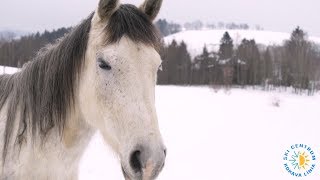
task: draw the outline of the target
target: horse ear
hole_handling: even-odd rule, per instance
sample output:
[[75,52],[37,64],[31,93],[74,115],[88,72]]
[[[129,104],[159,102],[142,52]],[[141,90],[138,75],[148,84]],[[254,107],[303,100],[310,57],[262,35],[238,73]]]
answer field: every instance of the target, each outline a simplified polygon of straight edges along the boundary
[[140,8],[144,13],[148,15],[151,21],[153,21],[155,19],[159,12],[162,4],[163,0],[145,0],[145,1],[140,7]]
[[119,0],[100,0],[98,9],[98,13],[101,19],[104,19],[109,17],[116,11],[119,6]]

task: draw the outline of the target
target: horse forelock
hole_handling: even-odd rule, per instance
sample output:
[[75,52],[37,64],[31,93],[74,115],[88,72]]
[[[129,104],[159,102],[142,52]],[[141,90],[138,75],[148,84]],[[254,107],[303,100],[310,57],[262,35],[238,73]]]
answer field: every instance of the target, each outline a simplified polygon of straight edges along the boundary
[[149,17],[143,12],[134,5],[127,4],[119,5],[119,8],[114,12],[110,18],[106,20],[108,25],[104,27],[106,37],[105,42],[108,44],[113,44],[119,42],[123,36],[126,36],[134,42],[138,43],[142,43],[153,47],[159,52],[161,48],[161,38],[159,33],[157,29],[153,24]]

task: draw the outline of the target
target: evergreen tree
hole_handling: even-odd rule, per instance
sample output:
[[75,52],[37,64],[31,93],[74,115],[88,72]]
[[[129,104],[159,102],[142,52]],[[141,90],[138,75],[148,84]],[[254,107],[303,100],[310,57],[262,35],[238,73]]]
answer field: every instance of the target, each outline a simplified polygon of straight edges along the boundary
[[263,80],[271,80],[273,76],[273,70],[272,59],[269,47],[268,47],[263,56],[263,67],[262,71],[263,75],[262,73]]
[[191,63],[191,58],[188,52],[186,43],[182,41],[179,47],[178,46],[177,65],[177,69],[179,77],[179,84],[188,84],[190,83]]
[[164,37],[181,31],[181,25],[174,23],[168,23],[166,19],[159,19],[155,24],[155,25],[159,30],[162,35],[163,37],[164,35]]
[[233,47],[234,49],[233,41],[228,32],[225,32],[220,42],[221,43],[220,46],[218,54],[219,55],[219,59],[223,60],[227,59],[231,59],[233,55]]
[[162,71],[159,72],[158,81],[161,84],[173,84],[177,85],[188,84],[190,83],[191,58],[187,50],[187,45],[183,42],[182,41],[179,45],[174,39],[171,44],[166,48],[166,55],[163,60],[162,65]]
[[168,27],[168,21],[167,23],[166,19],[159,19],[155,24],[156,26],[159,30],[162,35],[162,36],[166,36],[170,34]]
[[199,74],[198,84],[206,84],[206,85],[214,83],[215,81],[216,76],[214,76],[214,71],[216,60],[214,55],[212,54],[214,53],[209,53],[209,52],[206,46],[204,46],[203,51],[201,55],[196,57],[195,60],[196,63],[199,64],[199,68],[198,69],[199,71],[198,76]]
[[259,73],[260,59],[260,53],[256,44],[254,40],[249,40],[243,39],[237,51],[237,60],[243,62],[245,65],[245,67],[241,66],[236,73],[237,74],[238,72],[238,83],[242,85],[247,85],[245,84],[252,85],[261,84],[261,74]]
[[284,46],[285,50],[284,59],[282,66],[282,73],[284,82],[286,86],[293,86],[298,89],[308,89],[310,82],[310,74],[309,74],[311,67],[312,47],[311,43],[307,40],[307,36],[305,32],[298,26],[292,33],[290,39],[286,42]]
[[40,48],[44,47],[47,44],[53,43],[59,38],[63,36],[71,30],[71,28],[62,28],[51,32],[47,31],[46,30],[43,34],[37,33],[32,35],[24,36],[17,40],[14,40],[3,43],[3,44],[0,48],[0,63],[1,65],[17,67],[22,67],[22,65],[31,60],[36,55]]

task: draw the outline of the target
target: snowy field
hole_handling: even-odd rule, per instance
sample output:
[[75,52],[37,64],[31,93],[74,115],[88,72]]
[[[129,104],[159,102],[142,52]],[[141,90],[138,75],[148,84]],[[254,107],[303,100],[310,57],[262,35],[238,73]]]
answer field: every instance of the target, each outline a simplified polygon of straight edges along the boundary
[[[219,47],[221,38],[222,38],[224,33],[228,31],[235,44],[237,45],[241,43],[242,39],[246,38],[247,39],[255,39],[257,44],[270,45],[281,45],[284,41],[290,39],[290,33],[275,32],[267,31],[245,30],[195,30],[191,31],[184,31],[165,37],[165,43],[170,44],[174,39],[179,42],[184,41],[188,46],[188,50],[193,58],[194,57],[201,54],[203,50],[205,44],[210,51],[214,50],[217,51]],[[320,37],[309,37],[309,40],[314,42],[320,44]]]
[[[258,90],[251,90],[233,89],[227,93],[222,90],[216,93],[208,88],[161,86],[156,88],[157,94],[156,103],[161,131],[168,149],[168,153],[165,167],[158,180],[271,180],[275,179],[284,180],[297,179],[286,172],[282,158],[285,152],[292,144],[301,143],[309,145],[316,151],[317,161],[316,169],[309,177],[299,179],[320,180],[320,110],[320,93],[313,96],[301,96],[283,92],[266,92]],[[81,180],[123,180],[121,170],[116,157],[104,144],[98,133],[93,139],[82,160],[79,175]],[[272,105],[279,101],[279,107]]]

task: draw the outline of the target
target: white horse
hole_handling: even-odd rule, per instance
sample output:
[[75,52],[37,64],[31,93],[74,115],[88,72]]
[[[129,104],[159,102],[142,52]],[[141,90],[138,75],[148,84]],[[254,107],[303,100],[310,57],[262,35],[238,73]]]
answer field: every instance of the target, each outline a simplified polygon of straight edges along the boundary
[[79,161],[93,134],[98,130],[102,133],[104,140],[119,156],[125,178],[133,180],[150,180],[156,178],[164,166],[166,152],[159,129],[155,107],[155,88],[158,68],[161,62],[158,50],[160,37],[152,23],[159,11],[163,0],[147,0],[138,8],[132,5],[120,5],[118,0],[100,0],[97,10],[56,44],[41,50],[34,60],[26,65],[21,71],[15,74],[0,76],[0,150],[2,154],[0,158],[0,180],[26,180],[77,179]]

